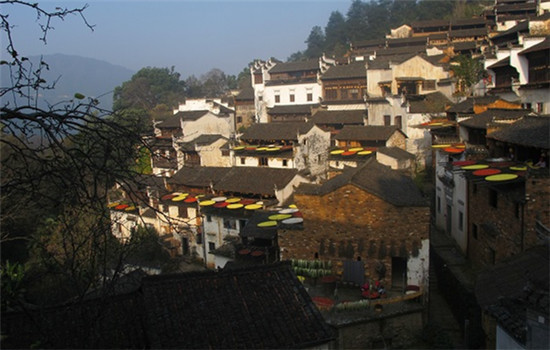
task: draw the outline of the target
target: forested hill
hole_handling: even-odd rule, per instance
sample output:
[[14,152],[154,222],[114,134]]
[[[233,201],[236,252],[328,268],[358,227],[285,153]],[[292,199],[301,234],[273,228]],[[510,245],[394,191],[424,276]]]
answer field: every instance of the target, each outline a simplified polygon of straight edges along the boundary
[[[115,87],[130,79],[135,72],[124,67],[111,64],[105,61],[77,56],[61,54],[56,54],[52,55],[43,55],[42,60],[48,64],[50,70],[44,70],[42,78],[51,83],[57,80],[55,85],[55,89],[41,91],[42,96],[40,100],[52,104],[70,99],[77,93],[90,97],[99,98],[101,108],[110,109],[112,108],[113,97],[112,92]],[[0,72],[2,86],[10,86],[10,76],[7,66],[3,65]],[[40,61],[40,56],[30,56],[29,59],[36,68]],[[2,104],[14,97],[8,94],[2,97]]]
[[353,0],[345,15],[337,11],[332,12],[326,26],[314,26],[305,42],[307,45],[306,49],[292,54],[287,60],[294,61],[319,57],[324,53],[330,56],[340,56],[346,53],[350,43],[358,41],[384,38],[392,29],[411,22],[436,19],[467,18],[475,17],[482,13],[484,9],[494,4],[494,0],[375,0],[369,1]]

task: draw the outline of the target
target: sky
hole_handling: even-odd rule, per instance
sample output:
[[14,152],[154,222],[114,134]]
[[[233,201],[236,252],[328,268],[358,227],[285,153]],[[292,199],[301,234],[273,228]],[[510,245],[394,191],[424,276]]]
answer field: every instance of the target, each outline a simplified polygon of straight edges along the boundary
[[[39,38],[41,34],[35,10],[19,5],[2,5],[0,12],[9,14],[10,23],[15,26],[13,30],[17,51],[22,55],[34,55],[62,53],[99,59],[137,71],[144,67],[174,67],[184,79],[192,74],[198,77],[214,68],[220,69],[227,74],[237,75],[254,59],[266,60],[272,57],[285,61],[292,53],[306,49],[305,41],[314,26],[325,27],[332,12],[339,11],[345,16],[353,0],[178,0],[166,1],[158,0],[138,1],[124,0],[56,1],[39,1],[40,6],[47,10],[52,10],[56,7],[76,8],[89,4],[84,13],[87,21],[94,26],[93,31],[86,27],[82,19],[75,15],[67,17],[64,21],[56,20],[51,24],[55,29],[48,34],[46,46]],[[2,43],[2,56],[5,56],[5,44]]]

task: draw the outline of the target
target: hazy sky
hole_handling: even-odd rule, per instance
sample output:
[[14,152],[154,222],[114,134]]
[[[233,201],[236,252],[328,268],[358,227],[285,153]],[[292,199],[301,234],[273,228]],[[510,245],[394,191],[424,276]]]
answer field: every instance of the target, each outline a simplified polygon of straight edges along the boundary
[[[93,31],[87,28],[79,16],[70,16],[64,21],[57,20],[52,24],[55,29],[49,35],[47,45],[38,40],[40,33],[35,11],[18,5],[14,6],[5,5],[0,9],[1,13],[8,13],[14,28],[17,50],[24,55],[32,55],[62,53],[95,58],[136,70],[147,66],[158,67],[174,67],[185,78],[192,74],[199,76],[214,68],[218,68],[229,74],[238,74],[252,59],[267,59],[273,56],[284,61],[294,52],[305,49],[305,42],[313,26],[318,25],[324,28],[332,11],[339,11],[345,16],[353,0],[225,0],[211,1],[207,0],[137,1],[95,0],[87,1],[38,1],[42,7],[53,10],[56,6],[72,8],[90,4],[84,13],[89,23],[95,26]],[[1,55],[5,55],[5,44],[3,39]]]

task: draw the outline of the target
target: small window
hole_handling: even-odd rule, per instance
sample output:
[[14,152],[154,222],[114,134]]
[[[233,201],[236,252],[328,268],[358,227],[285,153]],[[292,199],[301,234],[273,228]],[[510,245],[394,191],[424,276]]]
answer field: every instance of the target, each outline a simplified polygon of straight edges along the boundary
[[280,95],[275,95],[275,103],[280,103]]
[[259,160],[259,166],[268,166],[268,158],[264,157],[260,157]]
[[210,251],[214,251],[216,248],[216,246],[214,242],[208,242],[208,250]]
[[359,98],[359,90],[354,88],[355,89],[351,89],[349,90],[351,97],[351,99],[356,100]]
[[397,115],[395,118],[394,122],[396,126],[400,129],[402,129],[402,117],[401,115]]
[[235,230],[236,228],[236,221],[231,219],[224,218],[223,220],[223,224],[224,228],[228,229],[232,229]]
[[169,206],[167,205],[162,205],[162,212],[167,213],[169,212]]
[[474,239],[478,239],[478,226],[476,224],[472,224],[472,235]]
[[287,167],[288,165],[288,160],[284,159],[282,162],[283,167]]
[[461,211],[459,211],[458,222],[458,229],[461,231],[463,231],[464,215],[465,214]]
[[237,118],[237,123],[242,123],[242,116],[237,116],[237,117],[236,120]]
[[313,101],[313,94],[311,93],[307,93],[307,101]]
[[540,102],[542,103],[537,103],[536,106],[536,112],[539,113],[543,113],[544,107],[544,103]]
[[437,212],[440,213],[441,213],[441,198],[439,197],[437,197]]
[[498,206],[498,194],[495,190],[491,189],[489,189],[489,205],[494,208],[497,208]]
[[295,102],[295,96],[294,94],[290,94],[289,97],[290,102]]
[[212,222],[212,216],[211,215],[207,215],[206,218],[207,222]]
[[188,216],[187,207],[178,207],[178,217],[183,218],[188,218]]
[[423,90],[427,91],[430,90],[435,90],[436,88],[436,81],[434,80],[426,80],[424,81],[423,82]]
[[391,124],[391,116],[389,115],[384,115],[384,125],[386,126],[390,126]]
[[243,165],[245,164],[245,158],[244,157],[240,157],[240,164]]
[[202,244],[202,235],[201,233],[197,233],[195,237],[196,237],[196,243],[198,244]]

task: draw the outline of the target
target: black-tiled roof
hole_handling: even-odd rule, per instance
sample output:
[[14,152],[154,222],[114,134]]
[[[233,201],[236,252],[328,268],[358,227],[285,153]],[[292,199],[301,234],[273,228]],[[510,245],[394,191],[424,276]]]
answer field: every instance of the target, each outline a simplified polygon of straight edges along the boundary
[[528,54],[529,53],[542,51],[546,51],[550,50],[550,37],[547,37],[544,41],[520,52],[519,54],[522,55]]
[[155,127],[162,129],[163,128],[169,128],[167,129],[176,128],[180,128],[181,126],[181,118],[180,116],[176,114],[177,115],[172,115],[162,122],[157,124]]
[[508,56],[504,58],[487,67],[489,69],[499,68],[503,67],[510,66],[510,56]]
[[364,61],[355,61],[348,64],[332,66],[322,75],[321,80],[342,79],[346,79],[361,78],[366,79],[366,69]]
[[526,20],[519,23],[511,28],[496,35],[491,38],[492,40],[500,38],[511,34],[525,32],[529,31],[529,22],[530,21]]
[[470,113],[468,114],[474,113],[474,105],[487,105],[495,102],[501,98],[497,96],[480,96],[478,97],[469,97],[465,100],[456,104],[449,108],[448,112],[457,113]]
[[527,250],[480,272],[477,279],[475,290],[476,297],[479,304],[483,309],[496,318],[499,324],[518,341],[524,342],[526,334],[526,309],[530,308],[548,316],[549,308],[549,301],[548,297],[550,272],[549,249],[548,245],[541,245]]
[[255,123],[245,130],[241,137],[241,140],[262,140],[266,141],[273,140],[290,140],[292,141],[297,140],[299,134],[305,134],[315,125],[310,122],[274,122],[272,123]]
[[269,71],[270,74],[277,73],[295,72],[299,71],[303,71],[320,70],[319,59],[315,59],[313,60],[302,61],[282,63],[278,63],[273,67]]
[[320,185],[301,184],[295,192],[297,193],[316,195],[324,195],[334,191],[343,186],[348,184],[352,184],[396,206],[428,206],[428,202],[422,195],[420,191],[413,181],[411,177],[405,175],[401,172],[392,169],[379,163],[375,159],[371,158],[357,168],[351,168],[347,169],[341,174],[331,179]]
[[318,104],[303,104],[299,105],[277,105],[267,110],[268,114],[273,115],[298,114],[306,114],[310,115],[313,107],[314,108],[318,107]]
[[365,126],[345,125],[340,131],[334,138],[337,140],[356,141],[385,141],[389,139],[395,132],[401,132],[397,126],[383,126],[373,125]]
[[242,89],[235,98],[235,100],[240,101],[245,101],[254,100],[254,89],[251,87],[247,87],[243,89]]
[[529,114],[530,112],[529,110],[517,109],[488,109],[488,110],[473,116],[459,123],[462,126],[475,129],[487,129],[487,124],[492,122],[496,120],[511,119],[518,119]]
[[479,36],[487,36],[488,32],[487,28],[473,28],[475,29],[471,29],[451,30],[449,33],[449,37],[452,38],[476,37]]
[[543,116],[526,116],[520,120],[506,127],[504,127],[486,136],[489,138],[508,143],[531,147],[546,149],[550,149],[550,115],[545,115]]
[[373,60],[367,61],[368,69],[389,69],[389,62],[396,63],[401,63],[417,55],[416,51],[415,53],[410,53],[394,55],[378,56]]
[[407,97],[407,101],[409,104],[409,113],[440,113],[445,112],[448,107],[452,105],[452,102],[444,95],[439,91],[425,95],[409,96]]
[[290,264],[281,263],[273,265],[266,265],[237,269],[150,277],[143,280],[143,290],[149,316],[149,334],[152,348],[218,349],[275,349],[313,347],[329,342],[333,337],[322,316],[291,269]]
[[311,120],[315,125],[324,124],[364,124],[364,119],[366,116],[366,110],[340,110],[342,111],[334,110],[319,110],[312,116]]
[[257,194],[275,196],[275,188],[282,189],[288,185],[295,177],[299,172],[295,169],[282,169],[263,167],[234,167],[215,183],[214,184],[214,190],[224,192],[247,194]]
[[109,297],[92,299],[78,303],[25,312],[2,312],[2,346],[12,348],[30,348],[34,343],[46,348],[69,349],[142,349],[147,348],[158,349],[167,348],[190,349],[290,349],[320,346],[334,339],[333,334],[303,286],[296,277],[289,263],[274,264],[223,270],[151,276],[141,278],[141,291]]
[[167,183],[183,185],[189,187],[197,187],[201,188],[210,186],[212,184],[217,182],[232,169],[228,167],[183,167],[175,173],[172,177],[167,180]]
[[395,159],[401,160],[414,159],[415,159],[415,155],[408,152],[400,148],[396,147],[380,147],[377,149],[377,153],[379,153],[384,154]]
[[179,111],[174,115],[180,118],[184,121],[193,121],[197,120],[209,112],[208,110],[202,110],[198,111]]

